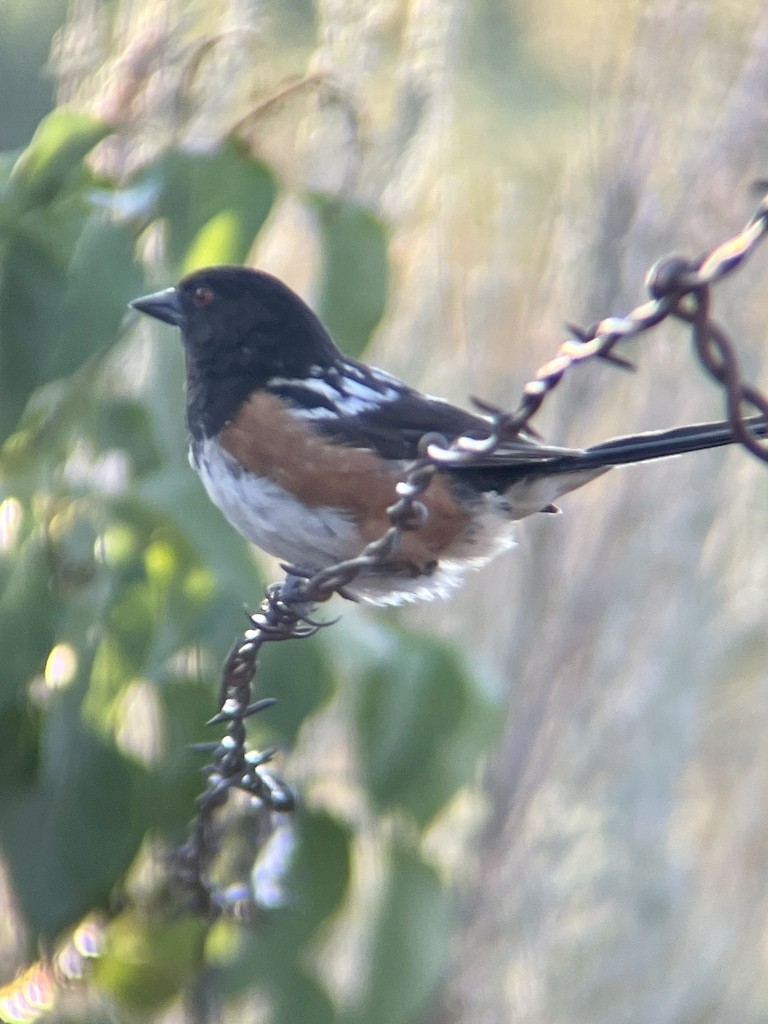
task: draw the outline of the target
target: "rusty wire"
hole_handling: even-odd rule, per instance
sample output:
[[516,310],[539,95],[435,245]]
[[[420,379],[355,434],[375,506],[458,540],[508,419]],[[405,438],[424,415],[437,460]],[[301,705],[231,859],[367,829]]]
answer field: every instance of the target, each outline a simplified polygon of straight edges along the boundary
[[587,330],[572,327],[573,335],[562,344],[556,356],[544,364],[524,387],[520,403],[514,412],[506,412],[483,403],[477,403],[491,415],[492,429],[485,439],[460,438],[446,449],[432,444],[427,451],[428,457],[441,465],[467,464],[479,455],[486,455],[527,427],[547,396],[573,367],[588,360],[598,358],[626,367],[632,365],[612,351],[617,345],[652,329],[669,317],[691,324],[695,351],[703,367],[723,387],[729,419],[739,442],[760,459],[768,462],[768,444],[752,435],[745,421],[744,404],[750,405],[760,415],[768,418],[768,398],[742,380],[735,348],[724,330],[709,317],[711,287],[739,267],[768,232],[768,198],[767,194],[742,232],[718,246],[699,260],[690,261],[676,256],[661,258],[648,273],[645,281],[652,298],[624,316],[603,319]]
[[295,566],[284,566],[286,579],[271,585],[249,628],[231,651],[223,668],[220,711],[209,724],[227,723],[222,742],[200,745],[214,754],[206,771],[207,787],[199,799],[187,843],[174,854],[175,877],[192,894],[195,907],[210,914],[233,911],[232,905],[211,883],[209,871],[220,843],[213,819],[233,791],[240,790],[269,811],[286,812],[294,807],[294,794],[267,766],[274,753],[247,750],[245,719],[273,704],[271,699],[252,702],[252,689],[262,645],[268,641],[305,638],[314,635],[323,625],[312,617],[313,609],[336,594],[352,599],[347,588],[359,574],[393,559],[405,531],[419,529],[428,513],[420,498],[441,466],[472,465],[527,429],[546,397],[572,368],[593,358],[626,367],[632,365],[613,351],[617,346],[673,318],[690,325],[694,351],[705,370],[723,389],[730,423],[737,441],[764,462],[768,462],[768,440],[750,429],[750,415],[756,413],[757,422],[768,421],[768,397],[742,379],[735,347],[725,331],[710,316],[712,287],[743,264],[768,232],[768,193],[742,232],[695,261],[675,256],[658,260],[645,279],[651,298],[622,317],[605,318],[586,330],[574,327],[555,356],[544,364],[524,387],[517,408],[510,413],[477,399],[472,400],[488,416],[488,432],[485,438],[461,437],[449,444],[436,434],[422,437],[418,457],[407,467],[397,488],[397,500],[388,510],[390,526],[381,538],[367,545],[357,556],[310,575]]

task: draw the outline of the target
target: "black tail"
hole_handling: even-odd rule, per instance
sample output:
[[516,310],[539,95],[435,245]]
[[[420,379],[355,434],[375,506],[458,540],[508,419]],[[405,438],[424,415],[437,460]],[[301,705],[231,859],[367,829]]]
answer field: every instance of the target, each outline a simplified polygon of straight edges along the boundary
[[[578,458],[578,469],[595,469],[650,460],[727,445],[735,442],[733,428],[727,420],[615,438],[586,449]],[[768,437],[768,423],[763,417],[752,417],[745,421],[755,437]]]
[[[553,501],[618,465],[642,462],[730,444],[736,441],[731,423],[722,421],[619,437],[582,450],[541,447],[540,458],[535,460],[536,447],[530,444],[521,455],[520,446],[501,449],[499,453],[505,460],[504,464],[478,466],[466,465],[451,470],[479,491],[494,491],[504,496],[511,519],[520,519],[539,511],[557,511]],[[757,416],[745,420],[755,438],[768,437],[768,419]]]

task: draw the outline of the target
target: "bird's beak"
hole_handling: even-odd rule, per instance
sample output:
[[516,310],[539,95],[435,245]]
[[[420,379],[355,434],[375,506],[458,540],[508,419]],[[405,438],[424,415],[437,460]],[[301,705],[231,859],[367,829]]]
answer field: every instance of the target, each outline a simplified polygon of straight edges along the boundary
[[183,314],[177,289],[172,287],[134,300],[128,304],[134,309],[174,326],[181,326]]

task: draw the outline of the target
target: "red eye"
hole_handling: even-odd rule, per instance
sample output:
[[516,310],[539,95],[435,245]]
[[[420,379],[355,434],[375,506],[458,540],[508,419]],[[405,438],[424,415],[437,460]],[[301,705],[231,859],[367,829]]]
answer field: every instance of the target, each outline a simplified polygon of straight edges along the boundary
[[215,297],[213,290],[207,287],[202,286],[197,288],[194,293],[193,300],[197,308],[204,308],[211,304]]

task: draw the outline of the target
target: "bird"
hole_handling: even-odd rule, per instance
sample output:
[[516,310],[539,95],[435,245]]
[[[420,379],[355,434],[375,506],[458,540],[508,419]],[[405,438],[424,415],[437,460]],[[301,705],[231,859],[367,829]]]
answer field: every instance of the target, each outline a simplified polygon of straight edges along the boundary
[[[307,576],[356,556],[391,526],[387,511],[398,498],[397,487],[426,434],[440,435],[448,445],[459,437],[486,438],[491,430],[490,418],[421,392],[391,374],[342,354],[314,310],[281,280],[261,270],[238,266],[215,266],[190,272],[178,285],[132,300],[133,309],[180,329],[186,368],[186,417],[190,461],[215,505],[245,539]],[[467,570],[484,565],[514,543],[513,523],[538,512],[557,512],[557,499],[617,466],[726,445],[736,441],[731,424],[721,421],[624,436],[582,449],[549,445],[524,430],[472,464],[439,466],[420,499],[427,513],[420,527],[402,533],[398,549],[384,562],[364,568],[344,591],[345,596],[372,604],[391,605],[446,596],[461,583]],[[765,436],[766,422],[755,417],[751,430]]]

